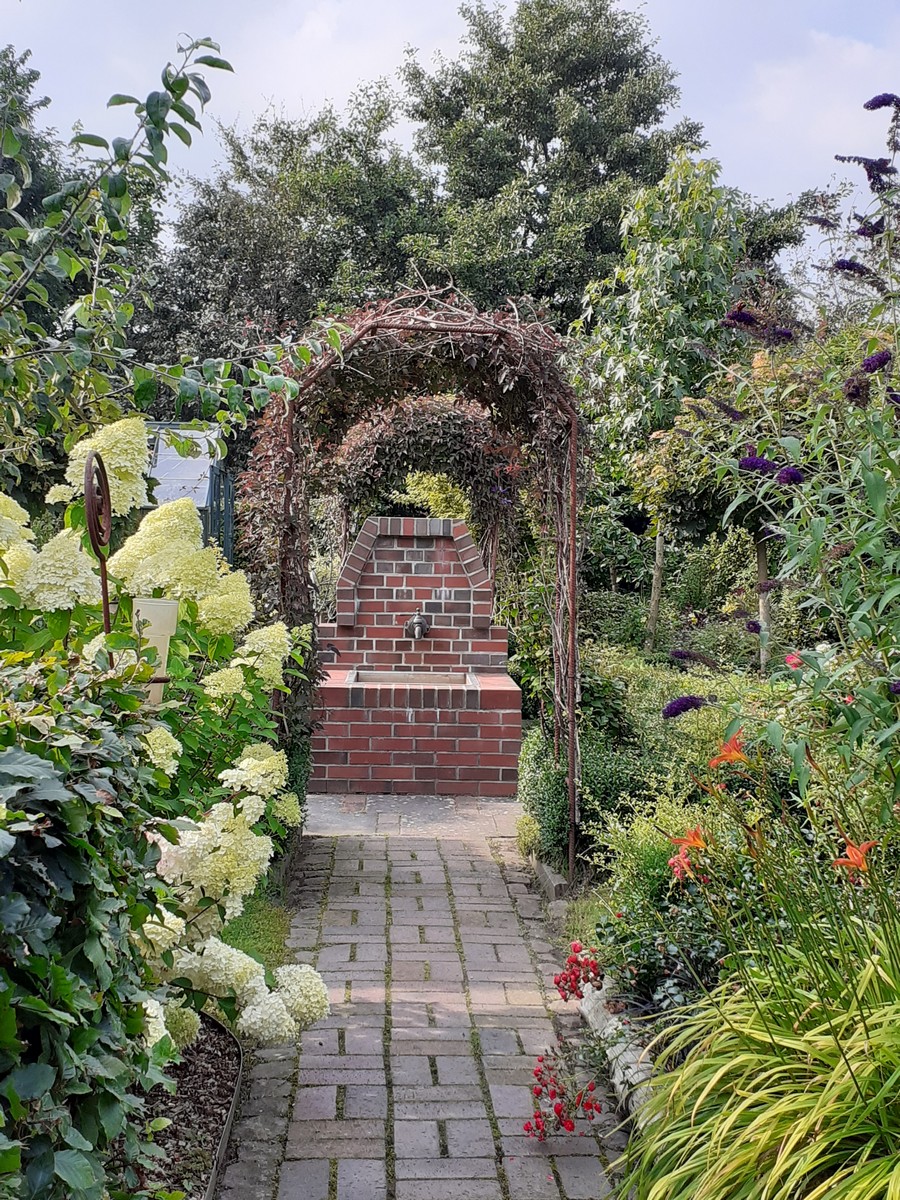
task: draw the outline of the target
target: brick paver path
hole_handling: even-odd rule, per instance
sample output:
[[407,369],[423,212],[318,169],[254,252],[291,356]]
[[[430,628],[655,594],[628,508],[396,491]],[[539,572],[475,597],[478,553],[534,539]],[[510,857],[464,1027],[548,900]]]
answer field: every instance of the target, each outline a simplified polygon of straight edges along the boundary
[[250,1096],[235,1132],[239,1161],[227,1170],[220,1196],[285,1200],[590,1200],[607,1195],[606,1157],[619,1151],[613,1115],[580,1136],[555,1137],[540,1145],[522,1134],[522,1122],[531,1115],[534,1058],[554,1043],[558,1029],[574,1029],[578,1017],[556,998],[551,979],[559,960],[546,935],[540,901],[531,893],[512,841],[517,806],[503,802],[373,797],[314,801],[295,900],[299,910],[290,938],[299,959],[315,963],[330,987],[333,1016],[303,1036],[298,1061],[289,1050],[264,1052],[251,1071]]

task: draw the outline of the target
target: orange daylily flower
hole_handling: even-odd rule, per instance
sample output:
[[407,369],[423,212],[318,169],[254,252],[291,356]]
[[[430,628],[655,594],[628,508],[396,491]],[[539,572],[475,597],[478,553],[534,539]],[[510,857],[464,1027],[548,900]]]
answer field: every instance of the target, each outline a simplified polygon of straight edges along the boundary
[[709,761],[709,769],[715,769],[726,763],[742,762],[749,765],[749,760],[743,752],[742,729],[739,729],[731,738],[722,743],[719,754]]
[[698,826],[693,829],[689,829],[683,837],[670,837],[670,841],[676,846],[680,847],[683,851],[692,850],[704,850],[708,848],[700,826]]
[[851,876],[858,872],[868,872],[867,853],[878,844],[877,840],[869,841],[856,845],[848,838],[844,837],[846,848],[844,857],[833,860],[833,866],[846,868]]

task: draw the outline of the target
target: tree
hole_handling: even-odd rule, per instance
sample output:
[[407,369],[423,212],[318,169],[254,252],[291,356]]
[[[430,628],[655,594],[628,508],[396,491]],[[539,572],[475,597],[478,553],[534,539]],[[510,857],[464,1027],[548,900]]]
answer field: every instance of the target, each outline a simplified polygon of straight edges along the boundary
[[415,251],[423,270],[448,274],[482,306],[493,306],[512,296],[533,295],[562,326],[578,314],[586,284],[609,273],[621,253],[619,227],[622,206],[636,185],[658,181],[677,145],[697,145],[701,127],[687,120],[666,131],[660,123],[678,99],[674,70],[653,50],[645,21],[606,0],[521,0],[510,19],[478,0],[461,8],[468,23],[468,48],[458,61],[441,60],[432,75],[411,55],[405,67],[409,116],[421,125],[415,143],[422,156],[439,170],[446,230],[416,238]]
[[317,313],[351,307],[391,292],[411,274],[407,240],[435,230],[437,219],[432,176],[387,137],[395,119],[395,103],[384,85],[373,85],[359,91],[345,120],[328,106],[307,121],[270,113],[259,118],[245,137],[235,127],[221,131],[227,160],[213,180],[194,180],[193,195],[182,208],[176,227],[177,247],[162,270],[154,296],[154,311],[142,315],[134,341],[142,353],[163,359],[179,353],[216,354],[261,332],[268,337],[305,324]]

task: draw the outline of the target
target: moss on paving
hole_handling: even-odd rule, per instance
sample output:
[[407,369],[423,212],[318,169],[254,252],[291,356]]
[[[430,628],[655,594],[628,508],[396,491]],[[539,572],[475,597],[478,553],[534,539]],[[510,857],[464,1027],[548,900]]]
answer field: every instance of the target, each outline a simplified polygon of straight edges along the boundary
[[222,940],[231,946],[251,955],[264,963],[268,970],[272,970],[292,960],[292,956],[286,945],[291,925],[291,913],[265,896],[258,894],[247,898],[242,915],[229,923],[221,934]]

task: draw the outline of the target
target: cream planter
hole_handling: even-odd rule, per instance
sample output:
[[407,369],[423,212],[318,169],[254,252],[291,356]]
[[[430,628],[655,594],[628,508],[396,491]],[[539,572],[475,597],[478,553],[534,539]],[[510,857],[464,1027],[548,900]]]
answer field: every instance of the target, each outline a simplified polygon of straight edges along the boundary
[[[176,631],[178,618],[179,602],[175,600],[146,597],[135,597],[133,603],[133,626],[135,633],[139,635],[142,642],[151,645],[157,652],[156,676],[160,677],[165,676],[166,672],[170,639]],[[151,704],[158,704],[162,701],[164,682],[154,682],[149,685],[148,699]]]

